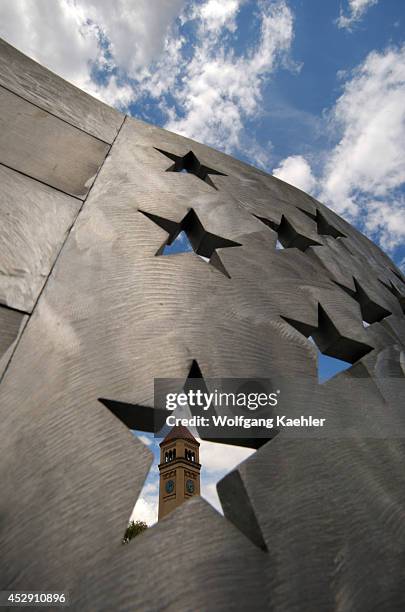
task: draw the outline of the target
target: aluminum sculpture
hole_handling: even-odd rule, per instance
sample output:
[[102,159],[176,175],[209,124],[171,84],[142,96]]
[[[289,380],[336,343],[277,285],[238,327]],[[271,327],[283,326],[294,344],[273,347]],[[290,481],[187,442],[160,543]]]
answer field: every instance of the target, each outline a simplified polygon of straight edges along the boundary
[[[0,484],[0,590],[67,590],[74,610],[180,610],[363,611],[405,610],[404,563],[405,448],[401,420],[404,407],[405,331],[405,279],[388,257],[372,242],[322,204],[296,188],[213,149],[124,115],[83,93],[1,41],[0,48],[0,373]],[[204,377],[256,377],[310,381],[309,402],[328,415],[374,415],[388,432],[370,431],[326,438],[275,436],[218,484],[225,516],[219,515],[203,498],[193,498],[125,547],[120,544],[128,519],[151,463],[151,453],[128,429],[131,424],[148,429],[155,407],[152,386],[155,378],[187,379],[193,367]],[[312,335],[321,351],[347,360],[354,365],[322,386],[317,384],[315,345],[307,339]],[[163,258],[158,252],[181,229],[187,229],[192,247],[209,261],[190,253]],[[139,406],[135,417],[126,407]]]

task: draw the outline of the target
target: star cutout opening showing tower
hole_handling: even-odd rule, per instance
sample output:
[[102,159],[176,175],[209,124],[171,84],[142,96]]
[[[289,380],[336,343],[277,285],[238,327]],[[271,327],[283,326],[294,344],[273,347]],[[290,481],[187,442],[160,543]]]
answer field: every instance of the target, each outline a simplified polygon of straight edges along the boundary
[[[204,451],[204,472],[201,479],[201,494],[221,512],[227,497],[219,492],[224,485],[226,477],[232,480],[232,495],[237,503],[238,511],[242,507],[244,520],[238,520],[230,514],[229,520],[249,538],[259,548],[266,550],[266,544],[258,521],[242,482],[234,470],[246,458],[278,434],[277,430],[266,430],[266,437],[260,428],[229,427],[228,435],[224,435],[227,427],[196,427],[192,433],[199,438],[199,442]],[[155,460],[146,479],[144,488],[140,493],[130,520],[145,519],[140,513],[145,509],[145,498],[151,500],[151,489],[155,483],[157,495],[156,479],[160,453],[158,441],[166,437],[173,427],[165,422],[168,416],[184,417],[202,414],[192,401],[186,406],[178,404],[174,411],[162,408],[134,404],[103,398],[98,398],[101,403],[113,413],[116,417],[145,443],[149,446],[155,456]],[[204,393],[209,392],[198,362],[193,360],[185,380],[180,383],[178,390],[188,394],[191,390]],[[169,387],[155,387],[154,399],[162,398],[157,400],[158,405],[163,406]],[[217,414],[216,409],[212,406],[206,410],[202,409],[204,416]],[[209,455],[217,457],[213,463],[212,473],[209,474],[209,463],[208,459]],[[215,489],[216,482],[220,498],[209,492]],[[224,458],[218,462],[218,454]],[[249,380],[250,384],[256,384],[254,380]],[[148,524],[156,522],[157,517]],[[159,382],[171,380],[166,378]],[[170,386],[170,394],[174,390]],[[209,387],[212,389],[212,380]],[[238,385],[241,379],[237,379]]]
[[208,184],[212,187],[217,190],[217,188],[211,179],[209,175],[227,176],[226,174],[204,165],[199,160],[191,150],[183,156],[179,156],[155,147],[155,149],[170,159],[175,163],[165,170],[168,172],[183,172],[195,175],[197,177]]
[[190,209],[185,216],[180,222],[175,222],[157,215],[140,210],[139,211],[149,219],[166,231],[169,235],[167,239],[161,246],[156,253],[156,255],[165,255],[165,247],[170,246],[182,231],[187,237],[194,252],[230,279],[230,276],[223,264],[216,250],[218,249],[242,246],[241,244],[206,231],[194,210]]
[[[296,230],[290,221],[283,215],[282,215],[280,223],[278,224],[266,218],[255,215],[253,216],[277,233],[278,237],[277,241],[283,249],[292,248],[296,248],[304,252],[311,246],[322,246],[321,243],[315,241]],[[281,247],[276,244],[276,249]]]

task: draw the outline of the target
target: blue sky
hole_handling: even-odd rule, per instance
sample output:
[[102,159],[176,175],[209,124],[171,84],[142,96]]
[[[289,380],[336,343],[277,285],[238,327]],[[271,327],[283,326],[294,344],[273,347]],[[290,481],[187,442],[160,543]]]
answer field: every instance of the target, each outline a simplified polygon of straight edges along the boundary
[[[372,238],[405,270],[405,3],[398,0],[113,0],[1,0],[0,5],[0,35],[16,47],[81,88],[129,114],[208,144],[261,168],[315,196]],[[246,457],[249,451],[235,448],[224,451],[205,443],[202,453],[206,470],[203,493],[218,508],[214,481]],[[141,517],[153,522],[158,482],[150,475],[138,506]],[[153,448],[153,442],[144,435],[144,442]]]

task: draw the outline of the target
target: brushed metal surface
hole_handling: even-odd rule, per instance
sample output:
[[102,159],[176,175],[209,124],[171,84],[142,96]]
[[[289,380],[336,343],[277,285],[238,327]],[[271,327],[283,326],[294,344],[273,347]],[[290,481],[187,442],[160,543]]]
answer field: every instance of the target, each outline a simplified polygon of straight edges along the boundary
[[[404,440],[377,440],[354,438],[350,440],[286,440],[281,434],[246,461],[238,469],[244,491],[249,497],[259,526],[268,548],[268,563],[266,571],[266,585],[270,598],[268,609],[286,612],[306,610],[343,610],[350,611],[378,609],[399,611],[405,608],[405,595],[401,575],[404,560],[405,534],[403,526],[403,511],[405,503],[403,460],[405,449]],[[237,514],[238,496],[234,489],[234,477],[232,473],[221,481],[218,488],[220,497],[236,510],[230,517],[235,523],[244,522],[244,515]]]
[[92,135],[108,143],[112,143],[124,118],[122,114],[84,92],[26,56],[0,38],[0,84],[23,98]]
[[30,313],[50,272],[52,266],[66,236],[81,206],[80,201],[12,170],[0,165],[0,303]]
[[[267,558],[265,553],[256,547],[231,524],[220,515],[203,499],[195,497],[168,516],[128,545],[115,550],[109,561],[102,566],[96,580],[84,576],[74,602],[74,609],[110,611],[112,605],[114,610],[148,611],[163,610],[170,612],[204,610],[216,612],[230,610],[268,610],[270,601],[268,590],[262,586],[266,583]],[[123,585],[134,585],[130,590]]]
[[3,374],[11,356],[14,347],[27,320],[28,316],[21,312],[0,306],[0,379]]
[[[1,450],[0,475],[0,573],[3,589],[70,590],[73,610],[182,610],[367,611],[376,606],[383,612],[404,609],[403,563],[404,449],[403,429],[379,431],[381,423],[401,422],[405,397],[405,319],[401,303],[405,282],[399,270],[381,250],[342,219],[307,194],[219,152],[170,132],[127,118],[48,277],[47,282],[19,340],[0,387]],[[125,547],[121,542],[126,523],[151,463],[151,453],[98,398],[154,409],[153,378],[186,379],[195,360],[205,378],[225,377],[289,379],[291,408],[318,409],[340,426],[355,415],[355,423],[375,424],[368,441],[359,434],[343,439],[290,438],[282,433],[262,446],[220,489],[227,519],[221,517],[201,499],[193,499]],[[155,255],[169,236],[164,227],[150,221],[152,214],[177,225],[192,208],[206,231],[242,246],[217,250],[229,278],[195,254]],[[317,330],[319,343],[329,352],[337,346],[354,365],[323,385],[317,385],[317,349],[306,337],[308,330]],[[215,188],[194,174],[167,172],[168,160],[156,148],[181,158],[191,150],[200,164],[214,171]],[[278,251],[276,243],[282,216],[306,240]],[[364,298],[359,287],[380,307],[372,310],[385,316],[364,328]],[[360,344],[371,349],[355,360],[352,347]]]
[[77,129],[26,101],[0,86],[0,163],[10,167],[78,198],[84,198],[92,185],[96,174],[108,151],[109,145]]

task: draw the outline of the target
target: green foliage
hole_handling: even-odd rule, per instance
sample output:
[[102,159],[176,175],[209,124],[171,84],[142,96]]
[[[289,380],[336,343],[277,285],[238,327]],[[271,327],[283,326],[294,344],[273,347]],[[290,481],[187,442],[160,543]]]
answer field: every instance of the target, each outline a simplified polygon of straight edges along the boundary
[[136,521],[131,521],[128,526],[125,532],[124,538],[123,539],[123,543],[127,543],[133,538],[144,531],[148,528],[148,526],[145,522],[138,520]]

